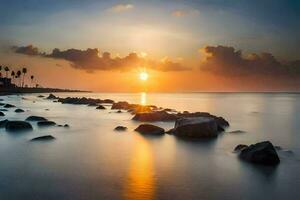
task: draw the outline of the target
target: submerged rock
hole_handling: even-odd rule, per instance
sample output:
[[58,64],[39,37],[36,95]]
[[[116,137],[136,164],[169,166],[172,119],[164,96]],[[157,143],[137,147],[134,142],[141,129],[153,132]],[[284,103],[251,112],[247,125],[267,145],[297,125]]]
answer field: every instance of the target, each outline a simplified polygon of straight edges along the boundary
[[33,129],[30,123],[29,123],[25,121],[7,121],[5,125],[6,130],[9,131],[20,131],[31,130]]
[[5,114],[4,113],[0,111],[0,116],[5,116]]
[[181,118],[176,120],[175,124],[174,131],[172,131],[174,135],[182,137],[203,138],[210,138],[217,137],[219,132],[218,125],[215,119],[214,118],[206,117],[192,117],[188,118]]
[[51,93],[52,94],[48,94],[50,95],[46,98],[49,99],[58,99],[58,97],[57,97]]
[[46,135],[44,136],[36,137],[30,140],[33,141],[47,141],[57,139],[51,135]]
[[40,98],[44,98],[46,96],[43,95],[39,95],[36,97]]
[[52,126],[56,125],[56,123],[52,121],[40,121],[36,124],[41,127],[44,126]]
[[14,111],[17,113],[26,112],[22,109],[19,109],[19,108]]
[[30,116],[25,119],[28,121],[47,121],[47,119],[43,117],[39,116]]
[[116,131],[126,131],[127,129],[127,127],[123,126],[118,126],[113,129]]
[[10,104],[6,104],[5,103],[4,108],[12,108],[17,106]]
[[245,133],[245,131],[239,130],[236,130],[228,132],[229,133],[238,134]]
[[70,126],[67,124],[64,125],[65,128],[69,128]]
[[266,141],[258,143],[254,144],[253,144],[247,147],[242,148],[239,154],[239,158],[248,162],[259,164],[268,165],[276,165],[280,163],[280,160],[276,151],[274,147],[271,142],[267,141]]
[[95,108],[97,109],[107,109],[102,105],[100,105]]
[[134,130],[142,134],[153,135],[162,135],[166,132],[165,131],[163,128],[150,124],[142,124],[140,125]]
[[0,111],[4,112],[9,110],[5,109],[0,109]]

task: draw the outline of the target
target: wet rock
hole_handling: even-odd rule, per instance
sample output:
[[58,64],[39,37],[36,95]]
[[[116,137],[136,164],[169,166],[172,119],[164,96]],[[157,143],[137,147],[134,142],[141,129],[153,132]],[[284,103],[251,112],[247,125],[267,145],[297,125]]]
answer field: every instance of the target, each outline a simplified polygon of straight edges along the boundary
[[123,111],[119,110],[115,113],[123,113],[121,112]]
[[102,105],[100,105],[95,108],[97,109],[107,109]]
[[166,134],[173,135],[175,130],[175,128],[171,128],[173,129],[169,129],[169,130],[165,132]]
[[68,97],[66,98],[59,98],[58,101],[64,104],[68,104],[81,105],[90,105],[97,106],[97,104],[100,104],[104,102],[100,99],[96,99],[83,97],[82,98],[72,97]]
[[56,125],[56,123],[52,121],[39,121],[37,124],[38,126],[43,127],[48,126],[52,126]]
[[176,120],[174,129],[173,134],[180,137],[203,138],[210,138],[217,137],[219,132],[218,128],[218,124],[214,118],[206,117],[193,117],[191,118],[180,118]]
[[30,140],[33,141],[47,141],[57,139],[51,135],[43,135],[45,136],[36,137]]
[[54,99],[58,99],[58,97],[57,97],[51,93],[52,94],[48,94],[50,95],[46,98],[48,99],[52,99],[50,100]]
[[0,111],[4,112],[9,110],[5,109],[0,109]]
[[103,103],[108,104],[113,104],[115,102],[113,100],[109,99],[105,99],[104,98]]
[[47,119],[43,117],[39,116],[30,116],[26,118],[26,121],[47,121]]
[[89,104],[88,105],[88,106],[93,107],[94,105],[94,107],[98,106],[98,103],[93,102]]
[[6,118],[5,120],[1,120],[0,123],[0,128],[4,128],[6,125],[6,124],[8,121]]
[[39,95],[36,97],[40,98],[44,98],[46,96],[43,95]]
[[276,151],[274,147],[271,142],[267,141],[266,141],[254,144],[242,149],[239,154],[239,158],[248,162],[259,164],[268,165],[276,165],[280,163],[280,160]]
[[10,104],[6,104],[2,107],[7,108],[12,108],[17,106]]
[[175,121],[177,118],[177,116],[173,114],[169,114],[168,112],[164,111],[155,111],[153,112],[138,113],[131,119],[138,121],[146,122],[163,121]]
[[113,129],[116,131],[126,131],[127,129],[127,127],[123,126],[118,126]]
[[122,101],[114,103],[113,104],[111,108],[112,109],[116,109],[121,110],[119,109],[127,110],[131,108],[129,103],[125,101]]
[[33,129],[30,123],[23,121],[7,121],[5,125],[6,130],[9,131],[20,131],[31,130]]
[[17,113],[26,112],[22,109],[19,109],[19,108],[14,111]]
[[4,106],[6,104],[4,103],[0,103],[0,106]]
[[64,125],[65,128],[69,128],[70,126],[67,124]]
[[134,130],[142,134],[153,135],[162,135],[166,132],[165,131],[163,128],[150,124],[142,124],[140,125]]
[[240,144],[236,146],[234,150],[234,152],[239,152],[244,149],[248,147],[248,145]]
[[4,113],[0,111],[0,116],[5,116],[5,114]]

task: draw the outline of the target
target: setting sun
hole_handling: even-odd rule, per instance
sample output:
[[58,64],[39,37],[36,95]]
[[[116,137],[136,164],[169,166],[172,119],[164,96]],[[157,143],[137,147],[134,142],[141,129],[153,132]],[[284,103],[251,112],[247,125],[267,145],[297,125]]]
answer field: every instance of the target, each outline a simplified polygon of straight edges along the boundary
[[146,81],[147,80],[149,76],[147,72],[141,72],[139,75],[139,79],[143,81]]

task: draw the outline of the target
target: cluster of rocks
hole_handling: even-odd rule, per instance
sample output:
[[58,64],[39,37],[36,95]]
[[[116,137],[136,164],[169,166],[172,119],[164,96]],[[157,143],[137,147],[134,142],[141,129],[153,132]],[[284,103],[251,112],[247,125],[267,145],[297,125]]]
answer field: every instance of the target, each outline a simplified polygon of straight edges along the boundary
[[64,104],[72,104],[81,105],[98,106],[100,104],[113,104],[114,102],[114,101],[110,99],[106,99],[102,100],[103,99],[98,99],[82,97],[81,98],[75,97],[68,97],[64,98],[56,97],[55,95],[51,94],[46,98],[49,99],[56,99],[58,103],[59,102],[60,102]]

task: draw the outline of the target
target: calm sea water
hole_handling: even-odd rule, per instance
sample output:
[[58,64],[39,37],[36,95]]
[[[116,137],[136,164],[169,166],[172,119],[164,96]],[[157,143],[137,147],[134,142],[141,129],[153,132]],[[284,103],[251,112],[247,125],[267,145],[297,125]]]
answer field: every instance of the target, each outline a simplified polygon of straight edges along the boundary
[[[1,119],[24,119],[31,115],[38,115],[43,116],[60,124],[70,124],[70,129],[59,127],[39,128],[32,122],[35,131],[17,134],[7,133],[4,129],[0,129],[0,199],[64,199],[68,200],[87,199],[192,199],[246,199],[300,199],[300,94],[279,93],[275,94],[237,93],[216,93],[152,94],[138,93],[134,94],[104,93],[62,93],[57,95],[62,97],[71,96],[82,96],[105,99],[124,100],[132,103],[153,104],[182,111],[205,111],[222,116],[230,122],[231,126],[227,131],[241,130],[246,132],[241,134],[227,133],[221,134],[217,139],[206,141],[196,141],[184,140],[168,135],[160,137],[145,137],[133,131],[140,123],[130,120],[132,116],[127,113],[111,113],[111,109],[103,110],[97,110],[93,107],[81,105],[69,105],[57,103],[39,98],[35,95],[15,96],[1,97],[4,101],[18,106],[27,112],[17,114],[11,109]],[[232,151],[237,144],[250,144],[269,139],[274,145],[280,145],[284,150],[278,151],[281,161],[279,166],[275,168],[256,166],[240,161]],[[28,142],[32,137],[50,134],[56,137],[56,141],[46,142]],[[116,132],[112,130],[118,125],[128,126],[128,132]],[[167,129],[174,127],[174,123],[161,123],[154,123]]]

